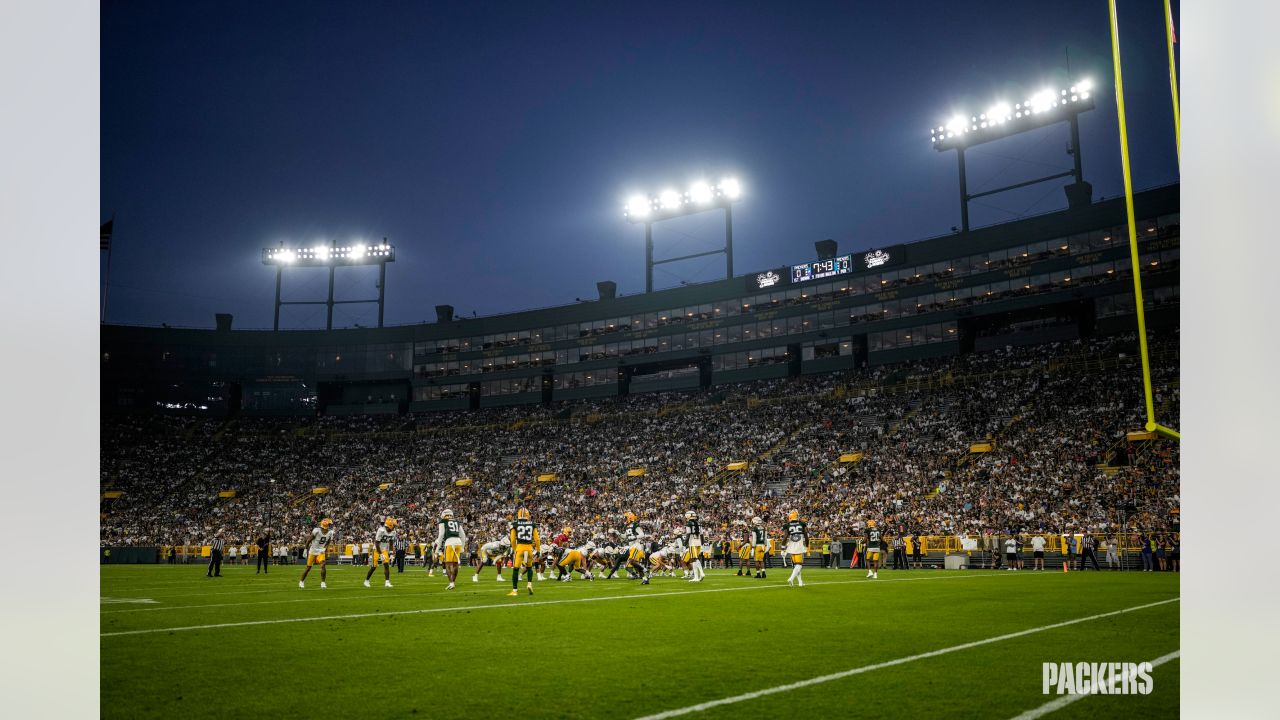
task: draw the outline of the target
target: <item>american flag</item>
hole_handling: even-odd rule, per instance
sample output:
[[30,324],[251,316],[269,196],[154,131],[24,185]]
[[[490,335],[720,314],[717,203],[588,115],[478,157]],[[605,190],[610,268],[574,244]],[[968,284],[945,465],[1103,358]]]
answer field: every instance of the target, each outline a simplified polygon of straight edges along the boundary
[[113,219],[100,226],[100,251],[108,251],[110,248],[111,239],[112,235]]

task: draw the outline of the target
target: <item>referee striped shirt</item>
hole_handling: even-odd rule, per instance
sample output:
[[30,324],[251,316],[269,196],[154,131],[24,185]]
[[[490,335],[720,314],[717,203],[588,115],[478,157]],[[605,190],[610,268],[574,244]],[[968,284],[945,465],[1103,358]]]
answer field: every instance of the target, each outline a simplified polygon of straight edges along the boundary
[[223,540],[220,538],[215,538],[211,540],[210,545],[212,551],[222,551],[223,547]]
[[408,546],[408,540],[402,535],[398,535],[394,541],[394,549],[397,551],[403,551],[407,550]]

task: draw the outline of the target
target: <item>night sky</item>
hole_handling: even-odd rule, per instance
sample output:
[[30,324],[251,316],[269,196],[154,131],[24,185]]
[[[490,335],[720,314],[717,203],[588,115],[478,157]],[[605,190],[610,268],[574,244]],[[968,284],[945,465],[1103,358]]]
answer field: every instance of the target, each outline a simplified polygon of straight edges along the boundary
[[[734,211],[736,274],[811,259],[815,239],[835,238],[843,253],[944,234],[959,223],[956,154],[933,151],[927,131],[958,112],[976,114],[1000,99],[1018,103],[1038,88],[1092,78],[1098,107],[1081,118],[1084,170],[1097,199],[1123,193],[1106,2],[866,3],[568,3],[106,2],[101,7],[101,215],[116,219],[108,321],[211,328],[214,312],[232,312],[236,328],[270,328],[274,273],[259,262],[262,247],[388,237],[399,257],[388,269],[386,324],[434,321],[434,304],[452,303],[460,315],[486,315],[593,299],[596,280],[613,279],[623,295],[644,291],[643,229],[622,219],[622,202],[631,194],[733,174],[745,189]],[[1177,181],[1161,1],[1122,2],[1120,22],[1135,190]],[[1071,168],[1065,123],[968,151],[970,193]],[[1063,180],[979,201],[970,218],[974,227],[1064,208]],[[723,244],[723,214],[708,213],[655,225],[658,256],[685,255]],[[722,255],[658,268],[658,288],[713,279],[724,272]],[[323,270],[286,274],[286,299],[323,298]],[[339,271],[339,297],[374,297],[373,272]],[[285,308],[284,327],[323,327],[324,308]],[[375,324],[375,307],[337,308],[334,325]]]

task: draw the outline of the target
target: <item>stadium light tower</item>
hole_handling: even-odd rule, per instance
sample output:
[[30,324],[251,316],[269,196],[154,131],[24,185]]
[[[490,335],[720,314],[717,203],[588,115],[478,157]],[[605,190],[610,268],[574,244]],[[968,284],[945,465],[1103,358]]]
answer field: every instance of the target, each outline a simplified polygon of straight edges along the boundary
[[[306,247],[287,247],[283,242],[277,248],[264,248],[262,252],[262,264],[276,267],[276,283],[274,309],[274,330],[279,330],[280,309],[282,305],[327,305],[326,330],[332,330],[334,304],[355,304],[378,303],[378,327],[383,327],[386,272],[386,264],[395,260],[395,249],[384,237],[381,243],[354,242],[346,245],[328,244],[321,243]],[[281,301],[282,272],[289,267],[327,267],[329,271],[327,299],[322,301]],[[378,297],[373,299],[335,300],[334,291],[335,272],[338,267],[375,265],[379,266]]]
[[[956,149],[959,169],[962,231],[969,231],[969,202],[974,199],[1068,176],[1074,177],[1075,183],[1066,187],[1069,205],[1075,207],[1091,203],[1092,187],[1083,181],[1078,119],[1080,113],[1094,109],[1092,82],[1086,78],[1067,88],[1043,88],[1021,102],[996,100],[980,112],[958,113],[929,130],[933,146],[938,152]],[[1074,161],[1074,169],[974,194],[968,194],[964,152],[966,148],[1064,121],[1070,124],[1070,152]]]
[[[682,261],[715,254],[724,253],[726,257],[726,278],[733,278],[732,239],[732,203],[741,198],[742,188],[737,178],[727,177],[714,184],[704,180],[695,181],[682,191],[669,187],[661,191],[656,195],[638,194],[628,199],[623,210],[624,217],[633,224],[644,223],[646,248],[646,292],[653,292],[653,269],[655,265]],[[725,248],[655,261],[653,255],[652,224],[658,221],[712,210],[721,208],[725,211],[726,229]]]

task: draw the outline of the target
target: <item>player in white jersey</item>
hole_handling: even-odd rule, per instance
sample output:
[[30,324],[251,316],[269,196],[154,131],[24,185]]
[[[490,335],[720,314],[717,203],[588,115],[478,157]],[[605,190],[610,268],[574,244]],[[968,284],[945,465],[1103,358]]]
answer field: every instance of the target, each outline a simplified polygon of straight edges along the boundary
[[594,566],[598,566],[606,570],[612,567],[616,549],[613,545],[607,543],[611,542],[603,537],[596,540],[596,547],[589,556],[587,566],[589,571]]
[[443,550],[444,569],[449,581],[447,589],[454,589],[463,550],[466,544],[466,535],[461,522],[455,519],[452,510],[445,509],[438,524],[438,533],[432,549],[438,557]]
[[336,538],[336,531],[332,530],[332,522],[329,518],[325,518],[320,521],[319,527],[313,529],[307,555],[306,566],[299,582],[299,588],[305,588],[305,580],[313,565],[320,565],[321,583],[320,587],[324,590],[327,586],[325,582],[327,574],[326,557],[326,548]]
[[506,537],[483,544],[480,549],[479,563],[473,576],[473,582],[478,582],[480,574],[484,567],[486,562],[492,560],[497,573],[497,581],[501,582],[503,578],[501,575],[502,565],[511,554],[510,540]]
[[544,574],[549,563],[554,565],[556,560],[554,556],[555,550],[554,546],[542,543],[537,548],[538,553],[534,565],[537,572],[536,578],[540,581],[546,580]]
[[385,576],[384,587],[389,588],[393,587],[389,579],[391,562],[394,555],[394,545],[397,535],[396,525],[397,521],[393,518],[388,517],[383,524],[377,528],[370,558],[369,569],[364,582],[364,587],[371,587],[370,580],[378,565],[382,564]]
[[673,557],[679,557],[679,550],[668,544],[662,543],[658,548],[648,554],[648,568],[654,573],[660,576],[665,572],[671,573],[672,562],[670,562]]

